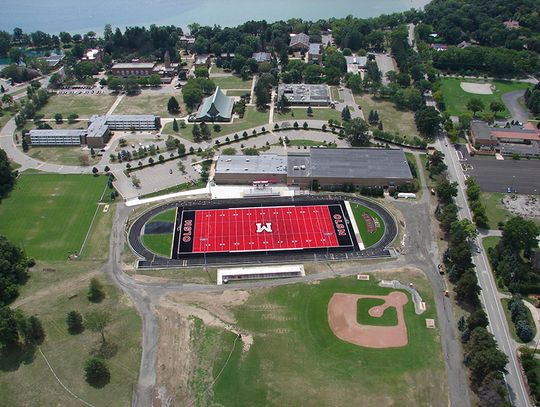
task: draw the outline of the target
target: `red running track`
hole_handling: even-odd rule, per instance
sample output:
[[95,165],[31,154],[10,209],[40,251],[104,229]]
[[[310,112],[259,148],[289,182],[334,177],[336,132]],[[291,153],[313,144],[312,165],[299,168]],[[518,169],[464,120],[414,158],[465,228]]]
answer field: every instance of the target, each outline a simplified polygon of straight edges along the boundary
[[[333,247],[338,247],[339,243],[334,227],[334,222],[330,213],[328,205],[315,205],[311,206],[257,207],[230,209],[222,209],[200,210],[195,211],[195,218],[193,230],[193,248],[191,253],[210,253],[248,251],[292,250]],[[336,205],[342,215],[341,207]]]

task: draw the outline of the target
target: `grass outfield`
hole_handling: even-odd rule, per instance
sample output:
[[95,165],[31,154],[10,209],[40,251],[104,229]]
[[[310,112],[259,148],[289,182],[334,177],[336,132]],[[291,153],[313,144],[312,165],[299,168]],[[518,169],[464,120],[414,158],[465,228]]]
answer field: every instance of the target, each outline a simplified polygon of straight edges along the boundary
[[360,298],[357,303],[357,322],[364,325],[383,326],[394,326],[398,325],[397,311],[395,307],[390,307],[386,309],[381,317],[371,317],[368,312],[372,307],[383,305],[385,301],[381,299],[369,298]]
[[[441,89],[446,107],[446,111],[451,115],[458,115],[467,112],[467,103],[470,99],[475,98],[481,99],[485,106],[485,111],[489,111],[489,104],[493,101],[497,101],[502,103],[501,96],[505,93],[521,89],[525,89],[531,86],[530,84],[518,82],[505,81],[497,80],[488,82],[495,85],[495,91],[490,95],[484,95],[465,92],[461,87],[461,82],[471,82],[486,83],[486,81],[479,81],[471,79],[465,79],[445,78],[440,80],[441,84]],[[506,118],[510,118],[510,113],[505,107],[505,111],[499,113],[498,116]]]
[[47,118],[54,118],[55,113],[61,113],[66,120],[70,113],[74,113],[78,114],[80,118],[89,118],[94,114],[101,115],[105,114],[117,98],[115,96],[103,95],[53,95],[48,100],[48,102],[36,113],[43,114]]
[[171,249],[173,234],[166,234],[144,235],[142,237],[142,242],[146,248],[154,253],[165,257],[170,259],[171,253]]
[[[409,302],[404,307],[408,333],[409,344],[403,348],[385,349],[372,349],[360,347],[340,340],[330,331],[327,318],[328,299],[336,292],[360,294],[387,295],[391,290],[378,287],[375,280],[359,282],[354,278],[335,278],[315,284],[296,284],[253,291],[245,304],[233,308],[239,329],[251,333],[255,339],[248,352],[243,352],[241,344],[237,343],[229,359],[235,336],[228,332],[208,327],[194,343],[198,344],[197,356],[203,365],[209,358],[213,366],[207,379],[199,368],[192,379],[195,397],[202,402],[210,400],[217,405],[232,406],[338,406],[353,405],[372,406],[390,405],[403,406],[448,406],[447,383],[438,330],[425,329],[425,318],[437,318],[428,282],[417,274],[382,275],[378,278],[403,278],[414,283],[427,303],[427,312],[421,316],[415,315],[413,304],[408,294]],[[206,392],[208,387],[200,384],[213,380],[223,370],[210,392]]]
[[[363,243],[366,248],[370,247],[377,243],[384,235],[385,225],[381,217],[377,213],[370,209],[362,205],[351,202],[351,206]],[[363,212],[369,215],[374,219],[378,220],[380,226],[372,233],[368,233],[366,223],[362,217]]]
[[[113,112],[115,114],[150,114],[162,117],[178,117],[186,114],[186,108],[183,102],[183,98],[181,93],[174,94],[158,95],[144,93],[136,96],[125,96]],[[167,107],[168,101],[172,95],[179,101],[181,110],[180,114],[175,115],[168,112]]]
[[238,77],[230,75],[232,76],[214,77],[210,78],[214,83],[222,89],[226,90],[227,89],[245,89],[249,91],[252,85],[252,79],[247,80],[245,81]]
[[0,206],[0,233],[6,235],[12,242],[23,246],[29,256],[39,260],[53,261],[66,259],[70,253],[76,252],[80,249],[95,212],[97,204],[107,184],[107,177],[99,177],[80,175],[27,174],[23,173],[18,180],[16,185],[9,197],[3,200]]

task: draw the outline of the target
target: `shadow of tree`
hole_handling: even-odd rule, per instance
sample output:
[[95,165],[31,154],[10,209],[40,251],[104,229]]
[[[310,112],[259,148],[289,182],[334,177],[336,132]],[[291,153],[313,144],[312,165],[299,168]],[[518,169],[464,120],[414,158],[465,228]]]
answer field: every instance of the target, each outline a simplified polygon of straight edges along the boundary
[[12,345],[14,346],[5,347],[0,350],[0,371],[6,371],[4,372],[14,371],[18,370],[21,364],[27,365],[33,363],[35,356],[36,346],[32,345],[24,345],[20,346]]
[[90,352],[92,356],[100,357],[104,359],[109,359],[113,357],[117,354],[118,350],[118,346],[116,343],[105,341],[107,342],[100,342],[99,346],[94,348]]

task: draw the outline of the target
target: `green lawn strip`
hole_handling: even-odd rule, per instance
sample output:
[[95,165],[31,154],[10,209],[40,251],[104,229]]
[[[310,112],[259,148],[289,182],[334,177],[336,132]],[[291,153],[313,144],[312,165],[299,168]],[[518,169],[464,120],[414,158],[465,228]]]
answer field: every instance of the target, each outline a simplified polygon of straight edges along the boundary
[[232,90],[228,89],[230,90],[226,90],[226,95],[229,96],[235,96],[240,97],[246,95],[250,95],[250,89],[240,90]]
[[95,212],[97,204],[107,184],[107,177],[98,177],[83,175],[29,174],[25,172],[21,175],[9,197],[3,200],[0,206],[0,233],[5,235],[14,243],[22,246],[29,256],[41,260],[65,260],[69,254],[79,251]]
[[[146,94],[140,94],[140,95],[124,97],[114,111],[113,114],[150,114],[162,117],[167,117],[180,116],[186,113],[186,108],[183,104],[182,93],[161,95]],[[180,105],[181,110],[180,114],[172,114],[168,112],[167,107],[169,99],[173,96],[176,98]]]
[[195,185],[189,182],[177,185],[158,191],[150,193],[140,196],[140,198],[149,198],[168,194],[173,193],[180,192],[193,189],[198,189],[203,188],[207,185],[203,181],[199,180]]
[[214,83],[222,89],[245,89],[250,90],[252,85],[252,80],[250,79],[245,81],[238,77],[230,75],[232,76],[216,77],[210,78]]
[[390,307],[385,310],[381,317],[373,317],[369,315],[369,310],[373,307],[382,305],[386,302],[382,299],[368,298],[360,298],[357,303],[357,322],[363,325],[386,326],[394,326],[398,325],[397,312],[396,307]]
[[332,100],[335,101],[343,102],[343,99],[340,97],[338,88],[333,86],[331,88],[330,86],[331,92]]
[[422,171],[424,172],[424,175],[428,188],[434,188],[436,184],[434,180],[429,177],[429,172],[426,168],[427,160],[427,154],[422,153],[419,156],[422,167]]
[[[240,119],[236,119],[233,123],[229,124],[225,123],[218,123],[221,127],[221,131],[217,132],[213,131],[213,123],[208,123],[211,133],[212,138],[224,138],[228,136],[232,140],[235,133],[240,137],[242,136],[242,132],[248,129],[261,126],[258,130],[260,131],[262,127],[267,127],[266,130],[270,130],[268,126],[269,118],[269,111],[261,112],[254,107],[249,105],[246,110],[244,117]],[[177,135],[187,140],[193,141],[192,128],[193,130],[193,124],[187,124],[185,128],[179,128],[179,132],[175,132],[172,128],[172,123],[167,123],[164,127],[162,133],[165,134]]]
[[[361,347],[339,340],[329,328],[327,316],[328,302],[334,293],[386,295],[393,290],[377,287],[376,281],[360,282],[353,278],[335,278],[312,285],[298,284],[252,291],[247,302],[233,309],[239,328],[252,334],[255,340],[246,354],[237,346],[227,362],[233,339],[230,335],[215,339],[213,344],[220,352],[205,350],[206,355],[216,355],[212,370],[214,378],[223,369],[213,388],[213,402],[222,405],[248,406],[259,405],[271,406],[294,405],[310,406],[333,405],[356,405],[361,398],[366,405],[381,405],[387,403],[403,406],[432,405],[444,406],[447,402],[446,381],[438,331],[426,329],[425,318],[435,318],[435,309],[426,280],[414,280],[428,306],[428,311],[420,316],[416,316],[411,298],[404,307],[409,343],[406,347],[390,349],[372,349]],[[359,368],[362,373],[359,380]]]
[[[516,329],[515,325],[512,321],[511,317],[511,313],[508,307],[509,299],[503,298],[501,300],[504,311],[512,338],[519,343],[525,343],[516,335]],[[528,322],[532,329],[536,336],[536,326],[533,318],[529,309],[527,307],[527,318]]]
[[486,253],[490,248],[494,248],[499,242],[501,238],[502,237],[496,236],[489,236],[482,239],[482,244]]
[[416,163],[416,159],[413,153],[409,152],[405,152],[405,155],[408,161],[412,163],[414,168],[415,168],[417,176],[413,177],[419,179],[419,170]]
[[[363,243],[366,248],[370,247],[377,243],[380,240],[384,234],[385,227],[384,223],[382,219],[377,213],[370,209],[362,205],[351,202],[351,206]],[[368,232],[366,223],[362,217],[362,213],[366,213],[374,219],[378,220],[380,226],[372,233]]]
[[167,234],[145,235],[142,236],[142,240],[145,247],[149,250],[156,254],[161,255],[168,258],[171,256],[171,249],[173,234],[168,232]]
[[299,125],[302,126],[303,122],[307,120],[316,120],[327,121],[331,119],[341,121],[341,112],[331,108],[312,108],[312,113],[310,117],[307,112],[307,108],[301,107],[303,108],[290,108],[284,112],[278,113],[276,110],[274,113],[274,122],[288,121],[294,124],[294,121],[298,121]]
[[[492,95],[484,95],[465,92],[461,87],[461,82],[483,83],[487,83],[486,81],[482,81],[471,79],[467,79],[444,78],[440,80],[443,97],[446,107],[446,111],[451,115],[459,115],[468,111],[466,106],[468,101],[474,98],[480,99],[485,104],[485,111],[489,111],[489,104],[493,101],[502,102],[501,97],[503,94],[520,89],[525,89],[531,86],[530,84],[519,82],[503,81],[499,80],[487,81],[496,86]],[[502,112],[498,113],[498,117],[506,118],[510,118],[510,112],[506,109]]]
[[67,118],[69,114],[74,113],[78,114],[80,118],[90,118],[93,114],[101,115],[105,114],[117,98],[115,96],[105,95],[54,95],[49,98],[47,103],[38,111],[39,114],[43,114],[46,118],[53,118],[56,113],[62,114],[64,118]]
[[418,135],[414,119],[414,113],[406,110],[398,110],[392,102],[388,100],[374,97],[367,94],[355,95],[355,102],[362,107],[364,118],[367,120],[371,110],[377,111],[380,119],[382,121],[384,131],[396,134],[406,138],[406,140],[411,140]]
[[176,209],[168,209],[156,215],[150,219],[147,223],[156,222],[173,222],[175,221],[176,213]]
[[317,147],[322,146],[332,148],[336,148],[336,144],[334,143],[325,143],[318,141],[314,140],[302,139],[296,139],[292,140],[289,140],[288,146],[304,146]]

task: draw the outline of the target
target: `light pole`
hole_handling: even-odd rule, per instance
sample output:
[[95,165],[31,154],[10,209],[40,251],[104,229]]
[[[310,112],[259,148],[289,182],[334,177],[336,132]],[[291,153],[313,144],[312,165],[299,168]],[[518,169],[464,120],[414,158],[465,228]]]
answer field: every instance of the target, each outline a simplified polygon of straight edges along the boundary
[[205,242],[204,245],[203,255],[204,257],[204,266],[206,272],[207,270],[207,265],[206,252],[207,248],[206,243],[208,240],[209,239],[205,237],[201,237],[200,240],[201,242]]
[[[326,242],[326,238],[332,235],[332,233],[330,232],[325,232],[324,234],[325,238],[325,242]],[[327,242],[326,246],[327,250],[327,260],[329,257],[329,247]]]

